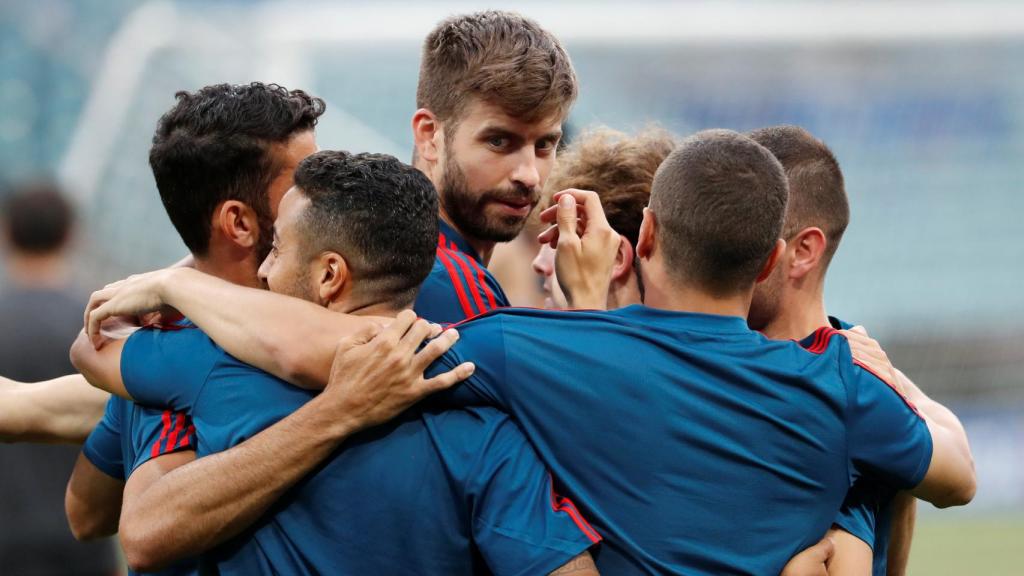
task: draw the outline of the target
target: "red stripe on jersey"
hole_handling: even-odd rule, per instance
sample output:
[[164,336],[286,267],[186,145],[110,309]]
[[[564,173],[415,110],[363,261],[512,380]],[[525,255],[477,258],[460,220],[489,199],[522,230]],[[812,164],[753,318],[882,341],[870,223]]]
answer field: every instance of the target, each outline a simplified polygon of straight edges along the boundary
[[443,233],[439,233],[438,245],[442,248],[445,248],[446,240],[447,240],[444,234]]
[[866,365],[858,360],[854,359],[853,363],[871,374],[891,388],[904,402],[913,412],[923,419],[923,417],[914,403],[907,398],[894,384],[890,383],[887,379],[883,378]]
[[[808,351],[817,354],[823,353],[827,348],[832,336],[840,332],[830,327],[822,327],[817,330],[815,334],[815,338],[812,344],[805,349]],[[857,365],[884,383],[895,392],[912,411],[919,416],[922,416],[916,406],[892,383],[887,379],[879,375],[865,364],[853,357],[853,364]]]
[[465,261],[472,260],[472,258],[457,251],[447,251],[451,257],[458,265],[463,274],[478,310],[482,312],[489,311],[481,297],[481,290],[475,279],[471,270]]
[[486,281],[486,279],[481,267],[476,262],[474,258],[468,258],[469,262],[472,268],[475,270],[479,284],[483,289],[488,300],[490,309],[494,309],[498,307],[492,291],[490,289]]
[[439,247],[436,252],[436,256],[441,262],[447,271],[454,287],[458,299],[464,313],[467,317],[471,317],[475,315],[465,291],[463,284],[457,273],[444,248]]
[[191,446],[191,442],[192,438],[195,433],[195,426],[190,424],[184,436],[178,445],[179,448],[187,447]]
[[176,415],[176,420],[174,428],[169,435],[163,451],[165,453],[170,452],[175,447],[179,435],[185,429],[185,421],[186,419],[184,413],[178,412]]
[[151,457],[155,457],[159,455],[161,442],[166,438],[170,430],[171,420],[171,410],[165,410],[162,415],[163,428],[160,436],[157,441],[153,445],[151,451]]
[[594,543],[600,542],[602,538],[582,516],[578,511],[573,503],[567,498],[559,496],[554,490],[553,481],[549,473],[549,482],[551,486],[550,496],[552,509],[556,512],[566,512],[581,531]]

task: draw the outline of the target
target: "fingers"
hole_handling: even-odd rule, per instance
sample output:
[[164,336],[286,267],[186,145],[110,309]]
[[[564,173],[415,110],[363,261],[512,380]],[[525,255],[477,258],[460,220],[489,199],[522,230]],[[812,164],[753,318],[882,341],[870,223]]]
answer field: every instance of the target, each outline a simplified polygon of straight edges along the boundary
[[454,329],[449,329],[436,338],[433,339],[416,354],[413,359],[413,368],[418,372],[422,372],[434,362],[448,351],[457,341],[459,337],[459,333]]
[[405,334],[413,325],[417,319],[416,314],[411,310],[404,310],[396,316],[395,320],[388,324],[380,336],[392,344],[396,345]]
[[540,244],[548,244],[553,248],[555,248],[557,243],[559,233],[558,233],[558,225],[553,225],[539,234],[537,239]]
[[475,364],[468,362],[458,365],[455,369],[434,377],[423,382],[423,391],[424,395],[440,391],[448,388],[470,377],[475,370]]
[[576,200],[571,194],[565,194],[559,198],[556,206],[557,210],[557,225],[559,233],[559,243],[564,241],[573,239],[577,237],[577,208]]
[[429,338],[431,333],[434,332],[434,325],[423,319],[418,319],[401,338],[397,344],[396,351],[403,356],[411,357],[424,341]]

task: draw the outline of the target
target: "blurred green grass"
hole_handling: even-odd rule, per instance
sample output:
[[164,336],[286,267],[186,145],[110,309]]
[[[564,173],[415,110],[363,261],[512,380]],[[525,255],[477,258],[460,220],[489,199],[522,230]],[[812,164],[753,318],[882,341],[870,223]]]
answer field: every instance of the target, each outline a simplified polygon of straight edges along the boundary
[[919,515],[912,546],[908,570],[908,576],[1024,576],[1024,566],[1019,558],[1024,545],[1024,516],[997,516],[967,517],[960,515],[943,518],[944,513]]

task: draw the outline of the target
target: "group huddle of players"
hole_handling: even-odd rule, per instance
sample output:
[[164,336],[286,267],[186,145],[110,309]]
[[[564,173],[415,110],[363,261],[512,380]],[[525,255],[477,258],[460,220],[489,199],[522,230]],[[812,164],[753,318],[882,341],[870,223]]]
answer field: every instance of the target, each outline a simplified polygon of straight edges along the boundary
[[[968,503],[976,489],[972,458],[961,423],[892,366],[875,340],[824,312],[824,276],[850,218],[839,164],[825,144],[797,126],[770,127],[747,134],[712,129],[681,139],[654,129],[633,136],[594,128],[559,150],[562,127],[578,92],[569,55],[551,34],[520,14],[491,11],[446,18],[425,39],[412,126],[415,148],[411,167],[388,155],[318,150],[313,129],[325,109],[323,100],[275,85],[216,85],[177,94],[176,105],[161,118],[148,156],[164,208],[192,255],[179,265],[111,284],[93,295],[71,357],[80,374],[32,385],[33,395],[0,404],[0,431],[5,439],[85,443],[69,483],[65,506],[73,533],[83,539],[118,533],[130,568],[167,574],[754,574],[900,574],[905,568],[917,497],[941,507]],[[550,310],[513,308],[487,266],[496,244],[515,239],[536,210],[545,229],[534,268],[543,277]]]

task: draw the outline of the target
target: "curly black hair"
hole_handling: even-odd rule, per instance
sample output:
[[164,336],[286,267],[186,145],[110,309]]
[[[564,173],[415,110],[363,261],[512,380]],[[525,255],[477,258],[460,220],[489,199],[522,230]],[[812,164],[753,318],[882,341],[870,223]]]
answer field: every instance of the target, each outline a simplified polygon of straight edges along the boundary
[[261,232],[272,230],[273,219],[267,191],[279,168],[271,149],[273,145],[285,143],[295,135],[313,129],[325,109],[325,102],[300,90],[289,90],[279,85],[255,82],[242,85],[221,84],[204,87],[194,92],[178,91],[176,105],[160,118],[150,151],[149,160],[163,204],[171,220],[188,248],[196,255],[204,255],[209,247],[211,217],[216,206],[226,200],[239,200],[253,208],[260,221]]

